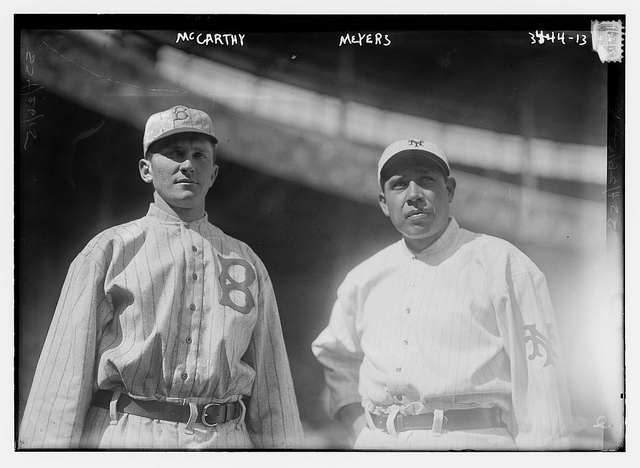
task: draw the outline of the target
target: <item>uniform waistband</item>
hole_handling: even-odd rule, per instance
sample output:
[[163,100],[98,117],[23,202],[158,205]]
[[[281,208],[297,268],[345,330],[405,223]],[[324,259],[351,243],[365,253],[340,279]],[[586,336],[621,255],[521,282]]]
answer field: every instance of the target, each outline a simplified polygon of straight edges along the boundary
[[[189,405],[176,404],[155,400],[151,401],[134,399],[122,393],[117,400],[116,411],[148,418],[186,423],[190,420],[191,412]],[[227,403],[213,403],[197,405],[197,417],[196,422],[200,422],[206,426],[211,427],[237,419],[242,415],[242,408],[239,401]],[[91,405],[109,410],[115,392],[107,390],[98,390],[92,397]]]
[[388,415],[369,414],[374,427],[385,432],[389,432],[389,418],[393,416],[393,427],[397,433],[410,430],[425,430],[434,429],[434,421],[439,429],[454,431],[455,430],[466,430],[483,429],[501,427],[506,427],[501,418],[502,412],[500,408],[495,407],[493,408],[479,408],[459,409],[443,411],[439,416],[434,412],[414,415],[410,415],[398,413],[394,416]]

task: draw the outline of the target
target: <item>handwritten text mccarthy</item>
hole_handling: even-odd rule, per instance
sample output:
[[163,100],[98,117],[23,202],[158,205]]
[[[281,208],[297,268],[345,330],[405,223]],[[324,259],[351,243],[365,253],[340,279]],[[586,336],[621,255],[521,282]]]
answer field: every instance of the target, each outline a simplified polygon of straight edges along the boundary
[[244,42],[245,34],[198,33],[191,31],[193,32],[181,32],[177,34],[176,43],[194,41],[201,45],[220,45],[231,46],[238,45],[243,46]]

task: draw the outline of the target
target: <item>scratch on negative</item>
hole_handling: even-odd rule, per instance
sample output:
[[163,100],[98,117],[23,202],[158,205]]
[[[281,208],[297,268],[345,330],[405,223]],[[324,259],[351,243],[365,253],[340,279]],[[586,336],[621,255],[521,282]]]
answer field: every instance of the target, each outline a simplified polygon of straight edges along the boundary
[[513,202],[511,194],[511,185],[509,185],[508,192],[509,197],[510,201],[509,206],[508,217],[510,217],[511,209],[511,207]]
[[161,91],[168,92],[185,93],[186,91],[175,90],[171,89],[155,88],[145,88],[132,84],[119,81],[97,74],[69,58],[44,41],[41,42],[61,57],[73,64],[79,68],[93,75],[98,78],[122,85],[138,89],[144,89],[150,91]]

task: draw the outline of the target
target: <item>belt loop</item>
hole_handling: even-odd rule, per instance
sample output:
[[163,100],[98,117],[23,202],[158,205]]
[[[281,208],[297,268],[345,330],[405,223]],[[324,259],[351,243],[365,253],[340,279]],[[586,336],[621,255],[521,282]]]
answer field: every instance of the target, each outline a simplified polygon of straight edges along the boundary
[[441,410],[434,410],[433,413],[434,415],[432,429],[432,435],[438,437],[442,435],[442,428],[444,417],[444,412]]
[[121,393],[121,389],[117,389],[112,392],[111,400],[109,406],[110,425],[117,425],[118,422],[117,417],[117,403],[120,397]]
[[400,406],[394,405],[393,404],[391,412],[387,415],[386,427],[388,434],[396,438],[398,435],[396,428],[395,423],[396,418],[400,410]]
[[242,398],[239,398],[238,403],[240,404],[241,408],[241,416],[236,423],[236,428],[237,428],[245,421],[246,411],[246,406]]
[[189,435],[194,435],[194,427],[197,420],[198,414],[198,410],[196,404],[191,402],[187,402],[190,410],[190,416],[188,422],[187,421],[184,431]]
[[370,402],[372,401],[364,400],[365,418],[368,426],[370,430],[375,430],[376,428],[371,415],[371,411],[374,407],[374,405]]

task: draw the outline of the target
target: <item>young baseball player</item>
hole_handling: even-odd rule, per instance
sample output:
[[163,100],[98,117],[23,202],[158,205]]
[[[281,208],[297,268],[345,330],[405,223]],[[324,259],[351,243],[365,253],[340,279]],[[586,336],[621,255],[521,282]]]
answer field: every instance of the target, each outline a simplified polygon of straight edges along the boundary
[[144,158],[139,161],[140,177],[154,188],[153,201],[145,217],[107,230],[93,238],[71,264],[40,359],[19,433],[19,448],[187,449],[299,448],[302,443],[302,430],[272,285],[264,265],[250,248],[209,223],[205,210],[205,196],[217,178],[216,138],[210,117],[204,112],[177,105],[148,118],[143,141]]
[[570,444],[571,414],[552,307],[543,273],[523,253],[504,240],[462,229],[448,211],[456,189],[447,158],[438,146],[420,139],[398,140],[385,149],[379,161],[377,177],[381,188],[379,202],[383,212],[402,235],[402,240],[384,249],[352,270],[340,287],[328,326],[313,343],[313,352],[326,369],[331,415],[356,428],[356,449],[441,450],[515,450],[566,449]]

